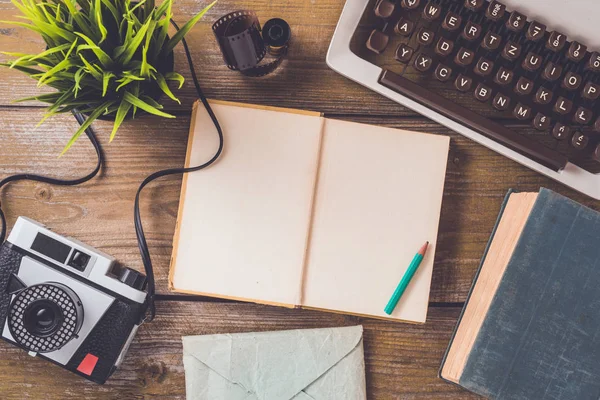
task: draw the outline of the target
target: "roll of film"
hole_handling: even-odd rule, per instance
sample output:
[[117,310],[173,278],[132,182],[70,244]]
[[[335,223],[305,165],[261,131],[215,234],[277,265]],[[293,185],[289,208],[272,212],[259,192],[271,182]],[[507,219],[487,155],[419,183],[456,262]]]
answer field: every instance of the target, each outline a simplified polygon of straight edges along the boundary
[[[242,10],[230,13],[220,18],[213,25],[213,31],[222,53],[226,66],[231,69],[238,71],[247,76],[257,77],[266,75],[276,70],[283,60],[287,53],[291,37],[291,28],[284,19],[276,18],[267,21],[262,29],[257,16],[253,11]],[[267,53],[275,58],[271,61],[261,64]]]

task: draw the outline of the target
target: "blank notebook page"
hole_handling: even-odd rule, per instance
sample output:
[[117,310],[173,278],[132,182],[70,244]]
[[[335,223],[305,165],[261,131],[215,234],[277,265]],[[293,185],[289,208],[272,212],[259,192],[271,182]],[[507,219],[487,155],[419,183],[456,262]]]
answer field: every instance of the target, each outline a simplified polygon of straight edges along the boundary
[[303,306],[390,318],[383,310],[415,254],[425,241],[430,241],[430,247],[421,265],[391,316],[397,319],[425,323],[427,309],[448,152],[449,138],[445,137],[326,119],[325,124],[310,243],[304,278]]
[[[179,216],[179,231],[174,244],[174,259],[172,263],[171,287],[178,291],[294,306],[298,299],[310,220],[318,160],[322,120],[318,114],[287,113],[249,107],[227,105],[211,102],[214,111],[222,126],[225,138],[225,150],[220,160],[208,169],[185,175]],[[186,164],[193,166],[206,162],[219,146],[216,131],[205,109],[200,105],[195,112]]]

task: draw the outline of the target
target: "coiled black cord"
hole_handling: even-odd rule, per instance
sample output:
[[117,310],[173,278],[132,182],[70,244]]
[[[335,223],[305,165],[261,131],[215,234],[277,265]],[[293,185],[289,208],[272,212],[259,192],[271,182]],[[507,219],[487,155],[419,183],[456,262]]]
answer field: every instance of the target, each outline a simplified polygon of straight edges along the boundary
[[[172,168],[153,173],[142,182],[137,191],[134,206],[134,219],[136,235],[139,249],[147,278],[147,309],[144,321],[148,322],[153,320],[155,316],[155,278],[147,241],[143,229],[139,204],[142,190],[152,181],[165,176],[193,172],[204,169],[214,163],[221,155],[224,145],[224,139],[221,127],[200,86],[194,67],[190,51],[185,38],[182,38],[182,42],[194,85],[198,95],[216,128],[219,138],[219,146],[212,158],[198,166],[186,168]],[[63,186],[74,186],[88,181],[97,175],[104,162],[102,149],[93,131],[90,126],[85,132],[95,148],[98,157],[96,168],[90,173],[82,178],[71,180],[66,180],[31,174],[23,174],[11,176],[0,181],[0,189],[8,183],[21,180],[28,180]],[[6,220],[4,214],[0,206],[0,219],[2,226],[0,233],[0,244],[4,243],[6,235]],[[81,114],[74,111],[74,115],[80,125],[86,120]],[[172,25],[179,31],[179,26],[171,19]]]

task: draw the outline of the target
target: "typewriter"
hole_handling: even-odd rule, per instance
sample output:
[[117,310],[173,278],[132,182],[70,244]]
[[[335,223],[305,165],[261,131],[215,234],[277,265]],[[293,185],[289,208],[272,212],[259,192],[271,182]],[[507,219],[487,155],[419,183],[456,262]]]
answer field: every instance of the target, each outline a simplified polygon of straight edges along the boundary
[[495,151],[600,201],[600,50],[600,2],[589,0],[572,0],[568,2],[556,0],[503,1],[473,0],[347,0],[331,42],[327,57],[328,65],[341,74]]

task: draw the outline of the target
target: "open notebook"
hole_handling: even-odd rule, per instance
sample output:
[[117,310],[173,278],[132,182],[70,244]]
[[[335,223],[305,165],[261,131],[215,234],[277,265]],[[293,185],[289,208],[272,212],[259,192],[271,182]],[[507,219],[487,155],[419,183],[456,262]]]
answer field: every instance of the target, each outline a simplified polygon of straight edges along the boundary
[[[425,322],[450,138],[322,118],[318,113],[211,101],[224,132],[225,148],[221,160],[206,170],[184,176],[169,281],[173,291],[291,307],[297,306],[414,322]],[[197,102],[193,111],[186,166],[199,165],[211,157],[218,146],[217,134],[204,108]],[[431,244],[427,255],[392,315],[388,316],[382,311],[417,250],[427,239]]]

